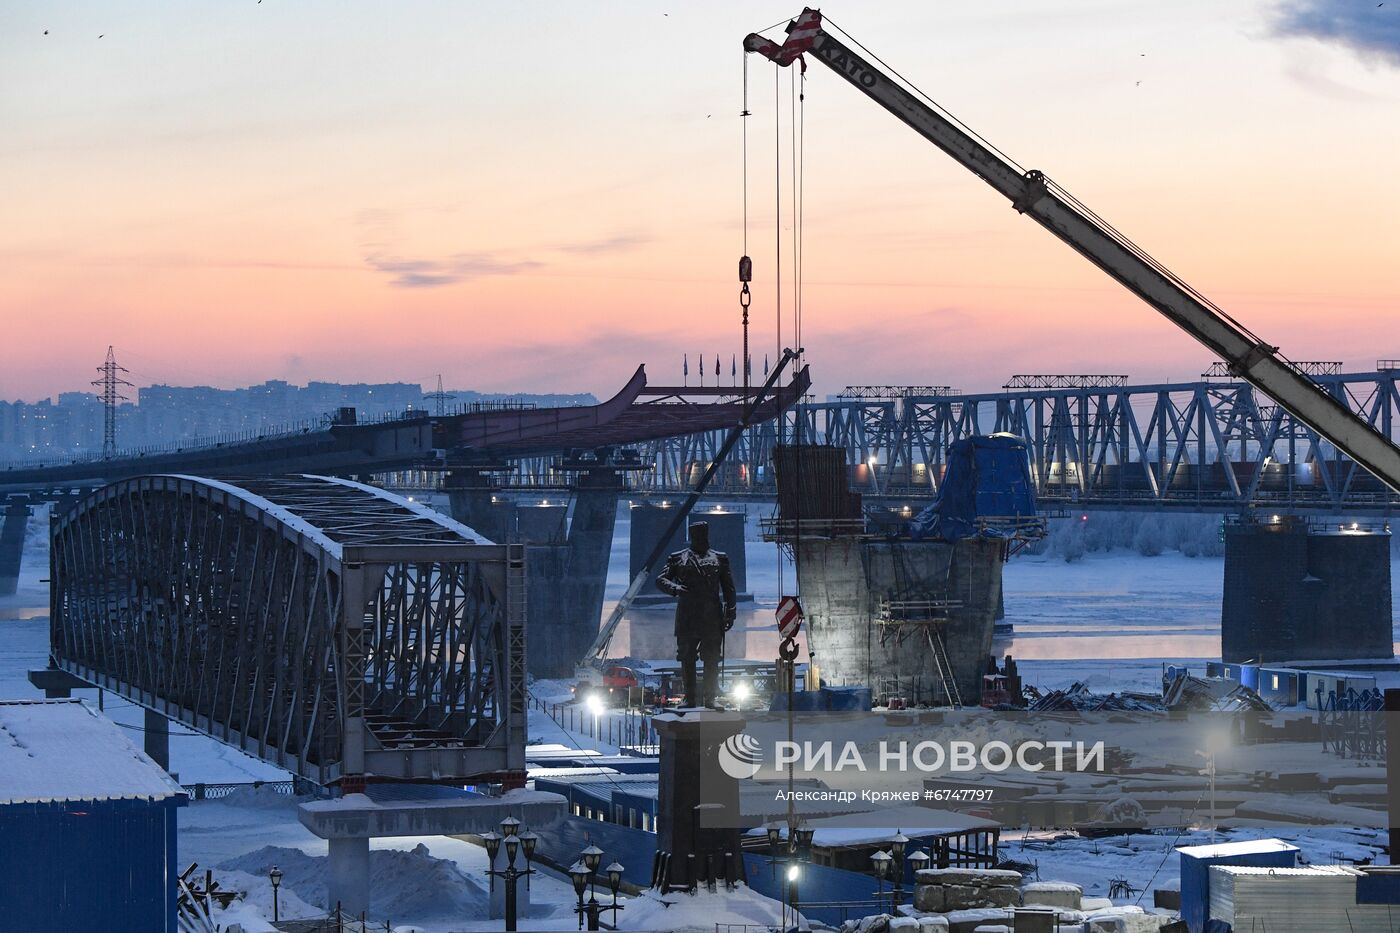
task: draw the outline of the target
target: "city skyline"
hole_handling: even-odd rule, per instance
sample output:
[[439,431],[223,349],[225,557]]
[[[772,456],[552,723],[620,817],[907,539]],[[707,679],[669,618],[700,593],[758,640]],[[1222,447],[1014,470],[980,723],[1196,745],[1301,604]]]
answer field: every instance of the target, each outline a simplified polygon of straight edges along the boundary
[[[414,3],[388,19],[372,5],[253,3],[195,8],[87,3],[0,11],[0,110],[15,131],[0,153],[12,223],[0,235],[0,310],[10,330],[0,357],[0,398],[40,398],[83,387],[110,342],[140,381],[235,387],[268,379],[384,382],[414,373],[489,390],[613,393],[641,362],[658,383],[679,377],[681,355],[739,352],[736,262],[743,249],[740,39],[796,10],[785,5],[724,3],[667,10],[644,3],[486,8]],[[1029,2],[982,8],[849,4],[826,13],[858,38],[882,36],[881,56],[1007,152],[1055,178],[1233,315],[1294,359],[1344,360],[1354,370],[1400,353],[1377,336],[1400,294],[1395,186],[1375,184],[1400,143],[1397,10],[1325,2],[1130,4],[1083,1],[1049,11]],[[1191,379],[1211,361],[1204,351],[823,69],[810,71],[804,108],[804,340],[819,396],[854,382],[936,383],[990,390],[1014,372],[1125,372],[1137,382]],[[774,354],[773,69],[750,60],[749,250],[755,261],[753,352]]]

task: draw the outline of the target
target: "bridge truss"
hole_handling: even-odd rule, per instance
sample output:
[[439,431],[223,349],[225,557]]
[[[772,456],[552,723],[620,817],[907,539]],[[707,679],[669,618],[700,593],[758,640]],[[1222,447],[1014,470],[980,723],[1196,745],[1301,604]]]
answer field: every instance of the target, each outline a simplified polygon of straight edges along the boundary
[[122,480],[91,493],[53,519],[51,555],[51,665],[313,781],[349,786],[372,780],[523,779],[525,731],[524,565],[521,547],[491,545],[442,515],[372,487],[323,477],[295,476],[225,482],[167,474]]
[[[1254,508],[1286,508],[1388,512],[1400,505],[1400,498],[1247,383],[1206,378],[1192,383],[1130,385],[1121,377],[1015,379],[1018,388],[983,394],[902,395],[893,391],[853,393],[824,402],[803,402],[777,420],[752,429],[710,486],[713,496],[772,496],[775,487],[769,462],[774,444],[797,437],[846,449],[853,488],[869,496],[913,500],[936,496],[951,443],[970,434],[1006,431],[1027,439],[1038,496],[1051,506],[1173,507],[1227,511]],[[642,460],[654,468],[630,474],[631,493],[661,497],[685,493],[723,440],[721,431],[638,444]],[[1328,368],[1313,374],[1319,390],[1332,395],[1394,441],[1400,428],[1400,370],[1345,374]],[[514,472],[502,474],[502,488],[546,486],[552,482],[552,460],[542,457],[516,461]]]

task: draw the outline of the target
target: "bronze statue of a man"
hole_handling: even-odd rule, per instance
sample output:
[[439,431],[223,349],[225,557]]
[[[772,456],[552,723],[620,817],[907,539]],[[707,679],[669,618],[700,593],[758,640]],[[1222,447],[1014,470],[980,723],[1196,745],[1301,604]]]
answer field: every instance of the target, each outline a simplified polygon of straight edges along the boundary
[[[660,591],[677,599],[675,626],[678,659],[681,663],[686,707],[715,706],[719,685],[719,668],[725,634],[732,626],[736,617],[736,592],[728,558],[725,554],[710,548],[707,522],[696,522],[689,526],[689,547],[671,554],[655,583]],[[703,688],[697,695],[697,658],[704,661]]]

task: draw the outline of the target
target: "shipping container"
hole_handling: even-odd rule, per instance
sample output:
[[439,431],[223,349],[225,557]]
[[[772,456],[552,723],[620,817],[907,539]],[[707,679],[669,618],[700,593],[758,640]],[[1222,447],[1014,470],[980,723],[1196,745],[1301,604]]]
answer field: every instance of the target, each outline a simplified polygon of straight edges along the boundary
[[0,912],[5,928],[35,933],[98,930],[108,933],[176,933],[177,809],[188,801],[180,786],[123,735],[115,724],[75,699],[0,702],[0,762]]

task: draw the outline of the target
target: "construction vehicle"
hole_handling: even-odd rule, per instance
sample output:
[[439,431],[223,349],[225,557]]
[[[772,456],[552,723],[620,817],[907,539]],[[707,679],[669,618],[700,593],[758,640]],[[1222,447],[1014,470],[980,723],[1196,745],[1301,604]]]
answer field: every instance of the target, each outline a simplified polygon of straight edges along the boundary
[[820,12],[809,8],[787,26],[787,40],[780,44],[754,33],[745,38],[744,47],[786,67],[798,61],[804,69],[807,55],[822,63],[1010,200],[1013,209],[1035,220],[1219,356],[1230,372],[1265,393],[1296,418],[1395,491],[1400,492],[1400,447],[1352,412],[1271,346],[1240,324],[1039,171],[1023,169],[896,76],[874,56],[842,32],[849,45],[829,32]]

